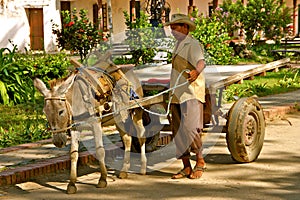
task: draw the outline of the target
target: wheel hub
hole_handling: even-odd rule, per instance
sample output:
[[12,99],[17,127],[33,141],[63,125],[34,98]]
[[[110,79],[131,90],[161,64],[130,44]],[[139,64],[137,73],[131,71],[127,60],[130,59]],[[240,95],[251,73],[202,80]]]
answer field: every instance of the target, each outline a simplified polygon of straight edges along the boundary
[[250,115],[249,114],[246,118],[244,126],[245,145],[248,146],[250,146],[255,140],[255,138],[257,134],[257,123],[254,116]]

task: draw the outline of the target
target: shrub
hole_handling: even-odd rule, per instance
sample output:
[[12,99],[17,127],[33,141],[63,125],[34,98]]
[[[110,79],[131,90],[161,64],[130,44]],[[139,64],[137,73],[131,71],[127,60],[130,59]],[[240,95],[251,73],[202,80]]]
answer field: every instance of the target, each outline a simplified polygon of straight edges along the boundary
[[20,54],[16,53],[18,48],[14,45],[13,51],[6,48],[0,49],[0,103],[6,105],[13,105],[17,104],[30,102],[34,101],[34,96],[35,90],[33,86],[32,78],[39,77],[46,82],[49,80],[56,78],[59,78],[68,74],[68,69],[70,65],[70,62],[66,54],[56,54],[52,55],[48,54]]
[[38,77],[44,81],[44,82],[48,82],[49,80],[56,79],[63,77],[69,74],[70,71],[72,70],[70,60],[70,56],[64,53],[52,54],[32,54],[28,53],[30,54],[16,54],[16,63],[20,68],[25,70],[26,75],[29,75],[30,78],[34,77]]
[[267,39],[279,40],[284,36],[287,25],[292,22],[291,9],[287,7],[285,3],[280,0],[249,0],[245,7],[241,0],[237,0],[234,4],[232,0],[224,0],[220,7],[216,9],[217,13],[219,17],[225,24],[230,34],[234,31],[242,28],[245,32],[246,36],[246,40],[250,43],[254,43],[255,40],[260,40],[261,35],[258,33],[262,32]]
[[127,11],[124,11],[125,23],[127,26],[128,30],[126,30],[126,34],[127,38],[125,39],[125,43],[128,44],[131,50],[130,53],[132,55],[132,59],[134,64],[144,64],[152,62],[157,50],[158,45],[159,45],[156,41],[156,39],[163,37],[163,33],[161,28],[157,27],[152,27],[152,25],[149,21],[148,16],[144,12],[140,11],[140,18],[138,18],[134,21],[130,21],[130,16]]
[[[14,55],[16,50],[16,46],[15,46],[12,52],[10,49],[6,48],[2,48],[0,51],[0,91],[1,103],[6,104],[8,104],[10,100],[10,98],[8,94],[9,90],[9,89],[6,83],[8,79],[12,77],[11,76],[8,71],[11,65],[13,64],[14,60]],[[8,53],[5,53],[5,51],[8,51]],[[19,78],[18,75],[17,77]]]
[[241,20],[243,11],[245,9],[243,5],[241,0],[237,0],[234,4],[232,1],[233,0],[223,0],[223,3],[219,6],[221,7],[216,8],[214,15],[216,15],[220,21],[222,21],[227,30],[229,35],[232,36],[233,36],[234,32],[242,28]]
[[211,17],[206,17],[202,14],[199,16],[195,16],[194,21],[196,25],[196,30],[192,32],[192,35],[203,44],[205,49],[208,54],[209,58],[209,62],[213,64],[233,64],[237,63],[238,57],[234,56],[234,51],[232,47],[230,47],[228,41],[232,38],[228,34],[227,29],[223,21],[219,19],[219,15],[214,12]]
[[98,29],[98,23],[94,24],[91,22],[87,16],[87,10],[81,9],[77,17],[77,11],[78,10],[74,9],[71,14],[69,11],[62,11],[63,22],[62,29],[56,24],[52,24],[52,29],[53,33],[57,36],[58,47],[72,51],[79,54],[82,62],[85,59],[89,52],[103,41],[107,39],[104,36],[102,31]]
[[63,54],[20,54],[16,53],[18,47],[14,46],[13,50],[5,49],[7,48],[0,49],[0,104],[4,104],[0,106],[0,147],[5,147],[48,138],[52,135],[44,130],[46,130],[46,120],[42,113],[43,99],[36,95],[35,89],[33,86],[32,78],[39,77],[46,82],[49,80],[65,76],[70,72],[67,70],[70,66],[70,62],[67,55]]
[[246,6],[242,11],[241,20],[243,27],[246,32],[246,38],[248,42],[252,42],[256,40],[260,40],[261,39],[259,34],[256,34],[261,31],[264,33],[266,38],[269,39],[280,40],[284,35],[284,31],[287,25],[292,22],[291,14],[291,10],[280,0],[249,0]]
[[31,79],[28,75],[32,69],[23,67],[23,65],[18,65],[17,57],[16,56],[17,46],[14,46],[13,50],[8,50],[10,49],[4,48],[0,49],[0,103],[7,105],[12,105],[16,103],[27,102],[28,99],[31,99],[33,94],[32,89]]
[[[249,0],[245,6],[241,0],[236,0],[234,4],[232,0],[224,0],[222,4],[215,10],[215,14],[224,24],[230,36],[235,31],[239,29],[245,33],[247,44],[244,49],[240,52],[234,52],[240,57],[249,59],[257,61],[263,61],[259,63],[269,62],[271,60],[269,59],[264,60],[264,58],[269,57],[273,57],[270,51],[271,47],[267,47],[265,51],[260,51],[260,49],[254,46],[260,46],[263,44],[259,41],[262,39],[269,39],[279,41],[285,34],[286,26],[292,21],[291,14],[291,10],[280,0]],[[259,56],[254,56],[257,54]]]

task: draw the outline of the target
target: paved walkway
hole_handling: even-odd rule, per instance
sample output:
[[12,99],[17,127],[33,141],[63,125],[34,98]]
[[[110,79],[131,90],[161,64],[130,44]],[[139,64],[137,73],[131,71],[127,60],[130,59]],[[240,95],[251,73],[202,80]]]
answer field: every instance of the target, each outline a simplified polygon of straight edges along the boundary
[[[45,140],[37,143],[20,145],[20,146],[3,149],[0,149],[0,186],[18,183],[26,181],[35,176],[66,169],[70,167],[68,151],[69,151],[69,147],[58,149],[51,144],[51,140]],[[282,94],[268,96],[259,98],[259,102],[261,103],[267,118],[271,118],[281,116],[296,109],[295,106],[300,104],[300,90]],[[80,163],[85,164],[95,158],[88,152],[83,152],[80,156]],[[110,151],[115,149],[107,143],[106,149],[109,155],[110,152],[114,154],[118,157],[118,152]],[[115,133],[113,127],[107,127],[106,132]],[[163,73],[161,71],[156,75],[161,78]],[[86,140],[90,139],[91,135],[85,135]],[[230,107],[230,105],[223,105],[226,107]],[[114,138],[116,141],[120,138]],[[118,134],[110,134],[114,136]],[[119,152],[121,156],[123,152]]]

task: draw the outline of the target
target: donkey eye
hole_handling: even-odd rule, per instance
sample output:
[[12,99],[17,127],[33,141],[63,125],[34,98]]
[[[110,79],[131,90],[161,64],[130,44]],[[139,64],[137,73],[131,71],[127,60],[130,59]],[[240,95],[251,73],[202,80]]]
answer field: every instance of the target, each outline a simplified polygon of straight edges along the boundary
[[64,110],[60,110],[62,111],[59,111],[59,115],[62,115],[64,112]]

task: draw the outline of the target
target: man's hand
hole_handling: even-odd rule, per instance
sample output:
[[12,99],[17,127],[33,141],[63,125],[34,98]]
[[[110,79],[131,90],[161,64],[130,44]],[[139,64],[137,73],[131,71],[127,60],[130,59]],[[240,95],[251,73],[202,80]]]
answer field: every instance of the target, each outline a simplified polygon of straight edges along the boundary
[[191,82],[195,81],[200,73],[196,70],[192,70],[189,72],[189,76],[188,81]]

